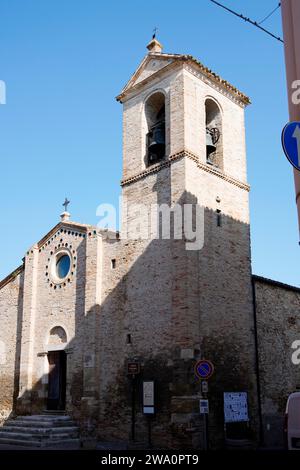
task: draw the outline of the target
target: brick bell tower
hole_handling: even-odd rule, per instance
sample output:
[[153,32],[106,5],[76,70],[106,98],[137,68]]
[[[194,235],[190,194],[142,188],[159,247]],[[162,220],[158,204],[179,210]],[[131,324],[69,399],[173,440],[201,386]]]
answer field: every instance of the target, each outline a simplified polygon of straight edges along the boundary
[[[249,415],[249,424],[227,425],[228,437],[232,433],[256,441],[258,426],[256,364],[251,274],[250,235],[244,123],[244,110],[250,101],[244,94],[189,55],[163,53],[161,43],[154,37],[148,45],[148,52],[138,68],[117,98],[123,105],[123,169],[122,190],[125,203],[123,214],[123,234],[139,247],[128,276],[134,287],[128,315],[139,319],[131,324],[131,331],[136,330],[138,352],[145,364],[149,361],[156,365],[149,374],[162,384],[156,397],[160,404],[153,430],[153,436],[174,447],[182,446],[199,448],[203,445],[203,417],[199,413],[200,382],[195,375],[194,368],[197,361],[204,358],[213,362],[215,371],[208,385],[209,412],[208,421],[211,448],[221,447],[224,442],[223,392],[247,392]],[[137,233],[144,230],[147,218],[136,210],[137,202],[149,207],[154,204],[165,205],[172,208],[189,204],[200,207],[203,215],[201,228],[203,243],[187,250],[187,238],[153,239],[144,235],[141,240],[133,242]],[[138,266],[148,266],[143,273],[143,288],[135,282]]]

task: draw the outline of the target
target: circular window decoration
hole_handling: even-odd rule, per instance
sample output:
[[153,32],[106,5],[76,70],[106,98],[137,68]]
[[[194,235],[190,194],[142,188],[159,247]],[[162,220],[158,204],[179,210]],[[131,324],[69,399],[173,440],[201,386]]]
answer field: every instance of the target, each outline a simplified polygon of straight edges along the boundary
[[67,248],[61,248],[53,254],[50,263],[49,276],[54,284],[55,285],[64,283],[70,274],[73,263],[72,259],[73,259],[71,254]]
[[59,279],[64,279],[68,274],[70,270],[71,265],[71,261],[69,255],[63,253],[61,256],[57,256],[56,263],[56,274]]

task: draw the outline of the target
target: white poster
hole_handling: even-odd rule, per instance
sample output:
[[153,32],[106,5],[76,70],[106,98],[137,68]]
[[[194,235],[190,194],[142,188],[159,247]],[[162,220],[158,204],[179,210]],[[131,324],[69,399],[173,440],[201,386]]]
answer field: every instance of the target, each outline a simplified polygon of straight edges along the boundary
[[144,381],[143,386],[143,402],[144,406],[154,406],[154,382],[152,381]]
[[248,415],[247,392],[230,392],[232,393],[224,392],[224,413],[225,423],[236,422],[249,421]]
[[155,413],[154,404],[154,382],[152,381],[144,381],[143,384],[143,410],[144,414],[153,414]]

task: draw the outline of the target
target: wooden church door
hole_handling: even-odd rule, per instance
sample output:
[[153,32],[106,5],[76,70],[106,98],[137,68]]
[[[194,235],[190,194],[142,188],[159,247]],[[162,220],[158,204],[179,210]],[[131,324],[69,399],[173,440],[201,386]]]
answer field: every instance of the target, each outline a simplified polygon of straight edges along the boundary
[[47,410],[64,410],[66,402],[66,355],[65,351],[49,351],[48,354],[49,369],[48,386],[48,391]]

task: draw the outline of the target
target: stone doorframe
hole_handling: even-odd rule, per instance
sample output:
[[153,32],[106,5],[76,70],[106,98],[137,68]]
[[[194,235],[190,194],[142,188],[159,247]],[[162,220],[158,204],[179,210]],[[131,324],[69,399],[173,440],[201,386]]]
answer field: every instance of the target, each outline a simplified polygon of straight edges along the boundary
[[[69,357],[72,353],[72,348],[69,347],[69,335],[64,325],[60,324],[56,324],[49,329],[45,338],[44,344],[45,346],[43,351],[37,354],[38,358],[39,356],[43,362],[40,367],[40,370],[42,370],[42,389],[41,393],[45,401],[45,409],[47,408],[48,388],[49,376],[49,372],[48,353],[51,351],[65,351],[66,355],[66,411],[70,408],[71,402],[70,390],[71,378],[72,363]],[[51,338],[51,332],[54,332],[53,336],[55,336],[55,329],[56,331],[56,338]],[[64,336],[60,336],[59,333],[63,334],[64,332]]]

